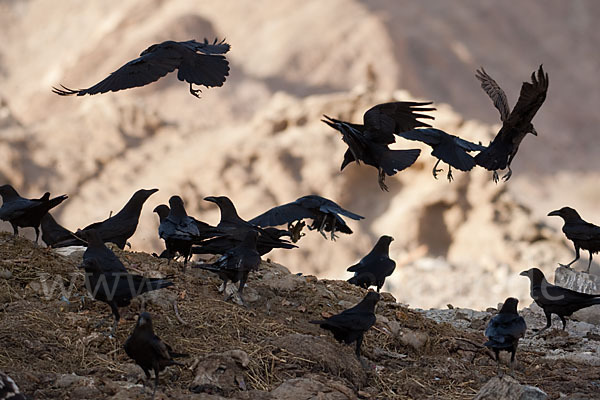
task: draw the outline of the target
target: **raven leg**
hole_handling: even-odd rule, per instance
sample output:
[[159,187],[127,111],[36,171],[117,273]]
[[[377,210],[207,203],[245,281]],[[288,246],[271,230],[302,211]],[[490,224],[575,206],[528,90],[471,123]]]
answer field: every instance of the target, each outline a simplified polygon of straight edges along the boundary
[[225,280],[223,281],[222,290],[224,294],[224,301],[228,301],[231,296],[231,294],[229,295],[228,296],[226,290],[227,284],[227,280]]
[[198,98],[200,98],[201,97],[197,94],[202,92],[201,91],[200,89],[193,89],[192,84],[193,83],[190,83],[190,93],[194,96]]
[[498,183],[499,179],[498,174],[496,170],[495,171],[494,169],[492,178],[494,183]]
[[360,355],[360,351],[363,339],[363,334],[362,334],[357,338],[356,343],[355,353],[357,358],[361,364],[363,368],[366,368],[366,364],[365,363],[362,359]]
[[[576,246],[575,248],[576,252],[576,256],[574,260],[573,260],[569,263],[565,265],[561,264],[558,264],[563,267],[570,268],[570,266],[580,258],[580,251],[579,247]],[[591,262],[591,252],[590,254],[590,264]]]
[[508,169],[508,171],[502,178],[505,182],[509,180],[512,175],[512,170],[509,164]]
[[11,222],[11,223],[13,230],[13,235],[16,236],[18,235],[18,226],[15,224]]
[[437,179],[437,173],[443,171],[443,169],[437,169],[437,167],[441,161],[442,160],[438,159],[435,165],[434,165],[432,173],[434,178]]
[[155,376],[155,383],[153,391],[152,398],[153,399],[155,398],[155,394],[159,383],[159,370],[160,368],[157,360],[154,360],[153,365],[154,372]]
[[36,233],[36,237],[35,242],[37,244],[39,240],[39,238],[40,232],[38,227],[34,227]]
[[111,302],[109,305],[113,314],[114,318],[114,322],[109,336],[114,337],[120,319],[120,315],[118,309],[118,308],[115,304]]
[[545,312],[545,317],[546,315],[547,322],[546,326],[534,334],[533,336],[537,336],[538,335],[542,332],[546,330],[551,327],[551,313],[547,312]]
[[334,241],[336,240],[337,236],[335,234],[335,227],[337,219],[333,215],[333,220],[331,228],[331,240]]
[[318,229],[318,232],[326,239],[327,239],[327,235],[324,233],[324,229],[326,222],[326,217],[324,217]]
[[497,363],[497,375],[500,376],[501,376],[501,364],[499,354],[499,350],[495,348],[493,349]]
[[451,167],[449,163],[448,165],[448,169],[447,178],[450,183],[453,179],[453,177]]
[[247,280],[248,275],[246,273],[240,280],[239,286],[238,289],[238,294],[239,298],[242,303],[244,307],[248,307],[244,300],[242,296],[242,294],[245,284]]
[[589,261],[588,266],[586,272],[586,273],[590,273],[589,272],[591,266],[592,260],[592,252],[589,250],[588,249],[589,253]]
[[560,319],[563,324],[563,330],[565,330],[566,326],[566,318],[565,320],[564,316],[559,315],[559,317]]
[[379,185],[382,190],[388,192],[386,191],[390,191],[385,183],[385,173],[382,167],[379,168],[378,181]]

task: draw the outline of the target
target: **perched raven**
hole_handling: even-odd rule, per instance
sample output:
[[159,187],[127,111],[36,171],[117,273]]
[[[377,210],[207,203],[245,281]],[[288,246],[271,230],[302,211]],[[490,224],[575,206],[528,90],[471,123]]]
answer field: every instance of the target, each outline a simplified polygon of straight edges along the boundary
[[510,166],[518,150],[519,145],[528,132],[537,136],[537,133],[531,122],[533,118],[545,100],[549,83],[548,76],[540,65],[537,75],[533,72],[531,78],[532,82],[523,82],[518,101],[511,112],[504,92],[494,80],[487,74],[483,68],[477,71],[476,77],[480,80],[482,88],[492,100],[495,106],[499,111],[503,123],[502,127],[488,147],[475,156],[475,162],[482,167],[493,172],[493,181],[498,182],[497,170],[508,168],[508,173],[502,177],[506,181],[511,177],[512,173]]
[[12,378],[11,378],[6,374],[0,371],[0,400],[25,400],[26,398],[20,391],[18,387]]
[[217,234],[216,228],[187,215],[183,201],[180,196],[172,196],[169,200],[170,208],[165,205],[159,205],[154,210],[159,216],[160,221],[159,230],[159,237],[165,241],[166,251],[163,256],[168,258],[172,258],[178,253],[184,257],[184,273],[191,254],[191,249],[194,244],[200,243],[202,239],[208,238]]
[[432,111],[436,109],[432,107],[426,107],[432,102],[391,102],[377,105],[366,111],[363,117],[363,125],[346,122],[325,116],[322,121],[342,134],[342,139],[348,146],[341,168],[342,171],[352,161],[361,162],[374,167],[379,171],[378,180],[381,190],[389,190],[385,184],[385,175],[391,176],[413,164],[420,154],[420,149],[402,150],[391,150],[388,146],[396,141],[393,135],[419,127],[430,127],[430,125],[419,120],[419,118],[433,119],[433,117],[419,112]]
[[515,357],[519,339],[524,337],[527,328],[524,318],[520,316],[517,311],[518,300],[509,296],[504,303],[498,314],[493,317],[488,324],[485,331],[485,336],[489,339],[485,344],[486,347],[490,348],[494,351],[498,367],[498,372],[500,372],[500,363],[499,352],[504,351],[511,352],[510,366],[512,371],[514,367]]
[[83,232],[91,230],[96,230],[104,242],[111,242],[121,249],[124,249],[128,239],[134,234],[137,228],[143,205],[148,198],[159,189],[151,189],[149,190],[141,189],[136,192],[133,195],[123,208],[116,214],[103,221],[90,224],[75,234],[79,236]]
[[110,334],[115,333],[120,317],[118,307],[128,306],[133,298],[143,293],[172,286],[172,282],[166,280],[154,278],[147,278],[142,276],[129,274],[121,261],[104,243],[95,229],[89,229],[84,234],[89,246],[83,256],[83,260],[79,268],[85,269],[85,282],[87,290],[95,299],[107,303],[110,307],[115,320]]
[[389,258],[389,249],[390,243],[395,239],[385,235],[380,237],[371,251],[356,264],[348,268],[347,271],[356,273],[353,277],[348,280],[349,283],[362,287],[366,289],[370,286],[376,285],[378,293],[385,282],[385,278],[393,273],[396,265],[395,261]]
[[476,164],[474,159],[468,152],[485,150],[484,146],[470,142],[435,128],[425,128],[423,129],[416,129],[400,133],[399,136],[409,140],[414,140],[422,142],[432,147],[432,155],[438,159],[433,168],[433,175],[437,180],[437,173],[443,171],[442,169],[437,169],[438,164],[442,161],[448,164],[447,180],[452,181],[453,177],[451,168],[454,167],[462,171],[470,171]]
[[150,370],[153,370],[155,375],[155,383],[152,398],[154,398],[159,381],[159,372],[164,370],[167,366],[176,365],[184,365],[173,360],[173,358],[184,357],[188,355],[173,352],[171,347],[154,334],[151,315],[146,312],[142,312],[139,316],[133,331],[124,344],[124,349],[127,355],[132,359],[142,368],[146,376],[146,380],[150,380]]
[[197,264],[193,268],[201,268],[216,273],[223,281],[223,290],[226,302],[229,298],[226,291],[227,282],[231,281],[234,283],[239,282],[238,294],[241,301],[245,304],[242,295],[243,289],[248,277],[250,271],[258,270],[261,259],[260,255],[256,248],[257,246],[258,231],[251,230],[246,233],[244,240],[237,246],[227,251],[218,259],[212,264]]
[[375,292],[368,292],[364,299],[355,306],[340,313],[324,320],[310,321],[310,323],[319,324],[321,328],[331,331],[338,342],[342,342],[349,344],[356,342],[355,353],[362,365],[362,360],[360,357],[360,350],[364,334],[370,327],[374,325],[376,320],[375,311],[375,307],[381,296]]
[[168,41],[152,45],[141,53],[139,57],[127,63],[112,73],[105,79],[93,86],[86,89],[75,90],[64,87],[59,88],[53,87],[53,92],[60,95],[73,95],[82,96],[87,94],[91,95],[143,86],[153,82],[178,68],[177,79],[190,83],[190,93],[198,98],[199,89],[193,89],[193,84],[208,87],[222,86],[229,72],[229,65],[224,55],[230,50],[230,45],[223,41],[210,43],[205,39],[203,43],[192,40],[180,42]]
[[48,211],[62,202],[67,199],[67,195],[63,195],[50,199],[50,193],[46,192],[40,199],[28,199],[21,197],[11,185],[7,184],[0,187],[0,196],[2,197],[3,203],[0,209],[0,219],[9,222],[12,226],[14,235],[18,235],[18,227],[34,227],[36,234],[36,244],[39,238],[39,228],[42,219]]
[[533,299],[544,311],[547,321],[546,326],[536,333],[538,334],[547,329],[551,326],[551,314],[557,314],[563,323],[563,331],[566,327],[566,323],[565,316],[569,316],[579,310],[593,305],[600,304],[600,294],[587,294],[578,292],[550,284],[546,279],[542,271],[537,268],[532,268],[528,270],[521,272],[520,275],[529,277],[530,281],[530,294]]
[[49,212],[41,219],[42,241],[49,247],[57,248],[71,246],[86,246],[86,242],[77,237],[74,233],[65,228],[56,222],[56,221]]
[[589,260],[586,272],[589,272],[592,261],[592,254],[600,252],[600,227],[585,221],[580,217],[576,210],[569,207],[564,207],[560,209],[550,212],[547,216],[558,216],[564,219],[564,224],[562,229],[568,239],[572,241],[574,245],[576,253],[575,259],[569,263],[560,266],[569,267],[580,258],[580,249],[589,251]]
[[[300,230],[305,225],[297,225],[304,219],[312,219],[312,224],[307,227],[311,230],[316,230],[322,234],[324,238],[327,238],[325,232],[330,232],[331,241],[336,239],[335,232],[341,232],[347,234],[353,233],[341,216],[345,216],[355,220],[359,220],[365,218],[361,216],[344,209],[334,202],[318,195],[308,195],[299,198],[293,202],[275,207],[256,217],[249,221],[251,224],[263,227],[275,226],[287,224],[289,232],[297,232],[291,237],[295,243],[300,237]],[[292,224],[296,221],[296,226]],[[299,231],[296,227],[300,227]]]
[[193,254],[222,254],[238,245],[246,238],[248,231],[254,231],[258,232],[257,249],[261,256],[269,252],[275,248],[280,248],[289,249],[298,247],[288,241],[280,238],[284,236],[289,236],[289,232],[273,228],[261,228],[250,223],[244,220],[238,215],[234,205],[230,199],[224,196],[215,197],[207,197],[203,200],[214,202],[219,207],[221,214],[221,218],[219,223],[216,227],[221,233],[219,236],[206,240],[199,246],[192,249]]

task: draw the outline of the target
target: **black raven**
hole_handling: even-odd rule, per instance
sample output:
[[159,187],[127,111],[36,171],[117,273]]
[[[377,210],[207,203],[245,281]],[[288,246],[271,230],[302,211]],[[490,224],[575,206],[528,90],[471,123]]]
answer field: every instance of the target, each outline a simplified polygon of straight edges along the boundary
[[75,90],[64,87],[59,88],[53,87],[53,92],[60,95],[73,95],[82,96],[87,94],[91,95],[143,86],[153,82],[178,68],[178,80],[189,82],[191,94],[198,98],[199,89],[193,89],[193,84],[208,87],[222,86],[229,72],[229,65],[224,55],[230,50],[230,45],[223,41],[210,43],[205,39],[203,43],[192,40],[180,42],[168,41],[152,45],[141,53],[139,58],[132,60],[113,72],[105,79],[93,86],[86,89]]
[[462,171],[470,171],[476,164],[474,159],[468,152],[485,150],[484,146],[470,142],[435,128],[426,128],[422,129],[415,129],[397,134],[406,139],[420,141],[432,147],[432,155],[438,159],[433,168],[433,175],[437,180],[437,173],[442,171],[442,169],[437,169],[438,164],[442,161],[448,164],[448,169],[447,178],[450,182],[453,178],[451,168],[454,167]]
[[379,294],[375,292],[368,292],[364,299],[355,306],[340,313],[332,316],[324,320],[310,321],[310,323],[319,324],[321,328],[331,331],[338,342],[342,342],[349,344],[356,342],[355,353],[362,365],[362,360],[360,357],[360,350],[364,334],[376,322],[375,307],[380,298]]
[[197,264],[193,268],[201,268],[216,273],[223,281],[223,290],[226,302],[229,298],[226,291],[227,282],[231,281],[234,283],[239,282],[238,294],[241,301],[245,304],[242,295],[243,289],[248,277],[250,271],[257,270],[259,267],[261,259],[260,255],[256,248],[257,246],[258,231],[251,230],[246,233],[244,240],[237,246],[225,252],[221,257],[211,264]]
[[83,232],[88,231],[92,229],[96,230],[104,242],[111,242],[121,249],[124,249],[127,241],[136,231],[143,205],[148,198],[159,189],[151,189],[149,190],[141,189],[136,192],[133,195],[123,208],[116,214],[103,221],[94,223],[76,232],[78,236]]
[[524,337],[527,328],[524,318],[520,316],[517,311],[518,299],[509,297],[505,301],[498,314],[493,317],[488,324],[485,331],[485,336],[489,339],[485,344],[486,347],[490,348],[494,351],[498,367],[498,372],[500,372],[500,363],[499,352],[504,351],[511,352],[510,366],[512,371],[514,367],[515,357],[519,339]]
[[551,314],[557,314],[563,323],[563,331],[566,327],[566,323],[565,316],[569,316],[579,310],[593,305],[600,304],[600,294],[587,294],[578,292],[550,284],[546,279],[542,271],[537,268],[532,268],[519,274],[530,278],[530,294],[533,299],[544,311],[547,321],[546,326],[536,333],[538,334],[547,329],[551,326]]
[[153,210],[159,215],[160,223],[158,231],[160,236],[165,242],[167,252],[162,255],[168,258],[172,258],[178,253],[184,257],[184,273],[191,254],[191,249],[194,244],[200,243],[202,239],[208,238],[217,234],[216,228],[187,215],[183,201],[180,196],[172,196],[169,200],[170,208],[165,205],[159,205]]
[[562,229],[567,238],[573,242],[576,253],[575,259],[569,263],[561,266],[569,267],[580,258],[580,249],[589,251],[589,260],[586,272],[589,272],[592,261],[592,254],[600,252],[600,227],[585,221],[580,217],[577,211],[569,207],[565,207],[551,212],[547,216],[560,216],[565,221]]
[[385,282],[386,277],[392,274],[396,265],[395,261],[389,258],[389,249],[390,243],[395,239],[385,235],[380,237],[371,251],[356,264],[348,268],[347,271],[356,273],[353,277],[348,280],[349,283],[362,287],[366,289],[370,286],[375,285],[378,293]]
[[481,86],[492,100],[499,112],[503,123],[502,127],[488,147],[475,156],[476,163],[482,167],[493,172],[493,181],[498,182],[497,170],[508,168],[508,173],[502,177],[506,181],[511,177],[512,173],[510,166],[518,150],[519,145],[528,132],[537,136],[537,133],[531,122],[536,113],[544,102],[547,92],[549,83],[548,76],[540,65],[537,75],[533,72],[531,78],[532,82],[523,82],[518,101],[511,112],[504,92],[494,80],[482,69],[478,70],[476,76],[481,82]]
[[288,241],[280,238],[283,236],[288,236],[290,232],[269,227],[264,229],[254,225],[246,221],[239,216],[231,200],[224,196],[212,196],[203,199],[207,201],[214,202],[219,207],[221,214],[221,218],[219,224],[215,227],[222,233],[218,236],[204,241],[200,246],[196,247],[191,251],[196,254],[223,254],[228,250],[238,245],[246,238],[248,231],[256,231],[258,234],[257,249],[261,256],[276,248],[292,249],[297,247]]
[[39,238],[39,228],[42,219],[48,211],[62,202],[67,199],[67,195],[63,195],[50,199],[50,193],[46,192],[40,199],[28,199],[21,197],[11,185],[6,184],[0,187],[0,196],[2,197],[3,203],[0,209],[0,219],[9,222],[12,226],[14,235],[18,235],[18,227],[34,227],[36,234],[36,244]]
[[172,286],[172,282],[166,280],[154,278],[148,278],[138,275],[129,274],[123,264],[115,254],[104,244],[97,231],[90,229],[83,234],[89,245],[83,256],[83,260],[79,268],[85,269],[85,284],[88,291],[95,299],[107,303],[110,307],[115,320],[110,334],[115,333],[120,317],[118,307],[128,306],[133,298],[143,293]]
[[342,139],[348,146],[341,167],[341,171],[350,163],[354,161],[358,163],[363,162],[379,170],[378,181],[382,190],[388,190],[385,184],[385,175],[391,176],[413,164],[420,154],[420,149],[402,150],[391,150],[388,146],[396,141],[393,135],[419,127],[430,127],[430,125],[419,120],[419,118],[433,119],[433,117],[419,112],[432,111],[436,109],[432,107],[426,107],[432,102],[391,102],[377,105],[366,111],[363,117],[363,125],[346,122],[329,117],[325,115],[322,121],[342,134]]
[[0,400],[25,400],[26,398],[20,391],[18,387],[12,378],[11,378],[6,374],[0,371]]
[[187,355],[173,352],[171,347],[154,334],[151,315],[146,312],[142,312],[139,316],[133,331],[124,344],[124,349],[127,355],[132,359],[143,369],[147,380],[151,378],[150,370],[153,370],[155,375],[155,383],[152,398],[154,398],[159,381],[159,372],[164,370],[167,366],[176,365],[184,365],[173,360],[173,358],[188,356]]
[[[361,216],[344,209],[334,202],[318,195],[308,195],[299,198],[293,202],[275,207],[256,217],[249,221],[251,224],[263,227],[276,226],[288,224],[288,231],[297,233],[291,237],[295,243],[300,237],[300,233],[296,226],[300,226],[300,230],[304,225],[297,225],[304,219],[312,219],[312,224],[307,227],[311,230],[316,230],[322,234],[324,238],[327,238],[325,232],[330,232],[331,241],[336,239],[335,232],[341,232],[347,234],[353,233],[341,216],[345,216],[355,220],[359,220],[365,218]],[[294,221],[298,224],[293,225]]]
[[49,247],[57,248],[71,246],[86,246],[85,242],[79,238],[73,233],[56,222],[56,221],[49,212],[41,219],[42,241]]

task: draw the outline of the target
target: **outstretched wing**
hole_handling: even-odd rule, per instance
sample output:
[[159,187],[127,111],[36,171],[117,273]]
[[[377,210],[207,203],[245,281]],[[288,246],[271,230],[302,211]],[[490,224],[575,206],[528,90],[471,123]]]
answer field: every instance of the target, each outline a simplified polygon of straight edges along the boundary
[[522,85],[518,101],[513,110],[510,114],[506,122],[509,125],[523,127],[529,124],[545,100],[549,83],[548,76],[543,70],[542,64],[540,66],[536,75],[535,70],[532,74],[531,79],[531,83],[525,81]]
[[434,119],[434,117],[426,114],[420,114],[423,112],[430,111],[434,111],[435,107],[425,107],[432,104],[432,102],[391,102],[377,105],[366,111],[363,118],[365,127],[371,140],[381,143],[388,144],[394,143],[395,139],[393,135],[419,127],[431,127],[428,123],[423,122],[419,120],[420,118],[429,119]]
[[73,95],[82,96],[87,94],[91,95],[143,86],[157,80],[178,68],[182,60],[180,52],[175,48],[176,42],[165,42],[151,47],[143,52],[141,56],[127,63],[112,73],[106,78],[95,85],[86,89],[74,90],[61,85],[61,88],[53,87],[53,92],[62,96]]
[[422,142],[428,145],[433,146],[440,144],[443,136],[448,134],[438,129],[433,128],[429,128],[425,129],[415,129],[402,132],[397,135],[409,140],[418,141]]
[[501,119],[504,123],[508,118],[510,113],[510,109],[505,92],[504,92],[493,78],[490,77],[483,68],[476,70],[476,77],[481,83],[481,88],[485,91],[492,101],[494,105],[498,110],[500,114]]
[[256,217],[250,220],[249,223],[262,227],[277,226],[290,223],[306,218],[315,218],[315,214],[303,206],[293,203],[289,203],[275,207]]

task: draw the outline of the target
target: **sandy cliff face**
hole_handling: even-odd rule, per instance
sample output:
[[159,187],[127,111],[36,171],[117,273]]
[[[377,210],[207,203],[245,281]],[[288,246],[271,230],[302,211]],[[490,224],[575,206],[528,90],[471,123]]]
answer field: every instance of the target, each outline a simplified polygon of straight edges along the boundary
[[[399,299],[420,306],[442,306],[449,302],[474,307],[494,305],[509,295],[526,297],[527,283],[514,273],[534,265],[551,272],[556,263],[568,261],[572,255],[557,230],[560,222],[542,216],[566,203],[579,208],[588,220],[600,220],[600,212],[592,208],[600,194],[594,184],[597,146],[594,139],[597,100],[589,79],[600,63],[593,49],[599,34],[591,29],[590,17],[599,13],[596,2],[579,2],[568,8],[560,2],[465,2],[461,7],[439,2],[334,1],[326,2],[265,1],[242,3],[126,0],[92,3],[73,1],[54,4],[38,1],[2,3],[0,17],[7,39],[0,53],[0,178],[32,196],[46,190],[71,196],[57,211],[59,222],[72,229],[106,218],[110,210],[117,211],[137,188],[160,188],[147,202],[137,233],[131,240],[134,249],[153,251],[162,245],[156,237],[157,218],[150,210],[173,194],[182,194],[190,213],[212,224],[219,220],[214,205],[201,200],[208,195],[228,195],[248,219],[270,207],[310,193],[321,194],[366,217],[365,221],[349,223],[356,233],[332,243],[313,233],[302,239],[299,249],[269,255],[294,271],[313,272],[325,277],[345,277],[345,268],[366,253],[380,234],[393,235],[392,255],[400,264],[389,287]],[[415,165],[390,180],[390,194],[379,191],[374,168],[353,165],[338,173],[345,147],[337,133],[318,121],[323,113],[359,122],[363,112],[377,102],[418,98],[436,101],[435,126],[471,140],[486,142],[497,132],[497,114],[472,75],[481,64],[501,83],[513,105],[521,83],[542,62],[551,75],[549,98],[534,121],[541,136],[526,138],[514,164],[515,173],[508,184],[493,185],[488,172],[456,173],[452,183],[430,177],[434,161],[426,147]],[[224,87],[204,91],[200,101],[190,96],[185,85],[172,76],[144,88],[85,98],[60,98],[49,91],[53,84],[87,88],[153,43],[167,39],[182,40],[225,36],[231,44],[231,72]],[[399,142],[396,148],[416,148],[415,142]]]

